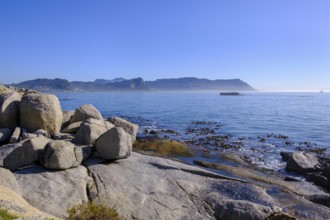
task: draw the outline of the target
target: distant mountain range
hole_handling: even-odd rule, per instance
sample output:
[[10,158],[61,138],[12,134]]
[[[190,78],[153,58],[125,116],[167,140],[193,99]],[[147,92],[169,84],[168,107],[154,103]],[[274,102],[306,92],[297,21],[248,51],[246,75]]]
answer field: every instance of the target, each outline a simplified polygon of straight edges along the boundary
[[245,82],[239,79],[225,79],[212,80],[189,77],[184,78],[162,79],[158,79],[154,81],[145,81],[141,78],[128,79],[120,78],[116,78],[112,80],[98,79],[92,82],[74,81],[70,82],[64,79],[40,79],[30,80],[15,84],[10,85],[12,86],[22,88],[26,88],[43,91],[141,91],[164,90],[168,91],[173,90],[206,90],[229,91],[255,91],[255,89]]

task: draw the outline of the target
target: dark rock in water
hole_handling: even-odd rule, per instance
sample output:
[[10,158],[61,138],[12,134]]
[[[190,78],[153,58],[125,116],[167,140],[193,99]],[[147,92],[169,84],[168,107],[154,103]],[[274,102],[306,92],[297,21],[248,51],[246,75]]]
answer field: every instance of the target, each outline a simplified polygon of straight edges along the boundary
[[300,180],[292,177],[286,176],[284,179],[284,181],[293,182],[299,182]]
[[174,135],[180,134],[178,132],[173,130],[167,129],[160,131],[165,133],[172,134],[176,134]]
[[293,152],[291,157],[288,160],[285,169],[288,171],[292,171],[297,173],[301,173],[314,172],[320,169],[320,165],[321,166],[317,158],[313,155],[309,153],[299,152]]
[[282,152],[284,151],[280,152],[281,158],[282,156],[283,161],[287,162],[291,157],[292,159],[292,152]]
[[235,92],[221,92],[220,95],[223,96],[238,96],[243,94],[236,92]]
[[330,190],[329,186],[329,182],[327,177],[324,176],[319,173],[307,173],[306,176],[307,179],[312,182],[319,186],[323,187],[325,189]]
[[330,158],[329,157],[319,156],[318,155],[318,159],[322,166],[323,167],[325,168],[330,167]]
[[327,207],[330,207],[330,195],[311,195],[313,196],[308,196],[305,198],[315,203],[317,203]]
[[8,142],[11,136],[11,130],[7,128],[0,128],[0,143]]
[[330,180],[330,167],[327,167],[323,169],[322,174],[324,176],[329,179],[327,180]]
[[153,130],[149,131],[149,134],[152,135],[157,135],[159,133],[157,131]]

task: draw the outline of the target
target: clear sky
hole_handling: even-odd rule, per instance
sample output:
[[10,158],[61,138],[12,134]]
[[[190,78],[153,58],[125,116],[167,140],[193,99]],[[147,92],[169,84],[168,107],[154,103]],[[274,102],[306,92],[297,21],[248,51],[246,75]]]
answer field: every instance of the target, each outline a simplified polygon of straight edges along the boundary
[[88,0],[0,0],[0,83],[9,83],[38,78],[64,78],[70,80],[92,81],[97,78],[111,79],[117,77],[133,78],[142,77],[147,80],[193,76],[202,78],[221,79],[240,78],[260,90],[303,89],[330,89],[330,0]]

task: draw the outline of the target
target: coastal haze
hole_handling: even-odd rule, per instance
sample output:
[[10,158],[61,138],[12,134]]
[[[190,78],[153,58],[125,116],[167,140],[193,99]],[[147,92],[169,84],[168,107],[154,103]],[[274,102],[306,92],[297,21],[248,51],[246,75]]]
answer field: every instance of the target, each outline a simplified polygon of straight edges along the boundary
[[91,82],[74,81],[70,82],[64,79],[42,79],[30,80],[15,84],[11,84],[11,86],[22,88],[26,88],[44,91],[168,91],[207,90],[230,91],[256,91],[251,86],[239,79],[217,80],[200,79],[191,77],[185,77],[187,78],[167,79],[160,79],[153,81],[145,81],[141,78],[128,79],[120,78],[116,78],[112,80],[97,79]]
[[127,0],[121,1],[63,1],[15,1],[5,0],[0,3],[0,22],[1,26],[0,45],[0,65],[1,83],[10,84],[40,78],[59,78],[71,81],[93,81],[97,79],[112,79],[118,77],[129,79],[141,77],[147,81],[153,81],[157,79],[191,77],[212,79],[241,79],[260,91],[311,91],[329,90],[330,74],[330,31],[328,27],[330,2],[326,0],[311,1],[307,0],[277,1],[252,0],[252,2],[239,0],[229,1],[170,0],[161,2],[152,0],[132,1]]
[[319,220],[330,219],[330,79],[330,0],[162,0],[60,0],[52,1],[0,0],[0,219],[66,219],[70,220],[93,219],[152,219],[177,220],[186,219],[263,220],[288,219]]

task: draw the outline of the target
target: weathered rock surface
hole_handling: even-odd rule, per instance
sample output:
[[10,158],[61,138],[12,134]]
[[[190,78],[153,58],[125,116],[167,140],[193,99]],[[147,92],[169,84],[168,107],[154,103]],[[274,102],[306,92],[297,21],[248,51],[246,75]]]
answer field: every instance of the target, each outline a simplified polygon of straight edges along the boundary
[[46,146],[44,150],[41,154],[39,158],[40,163],[46,168],[51,169],[55,169],[62,170],[71,168],[79,166],[82,161],[84,157],[83,151],[82,148],[79,148],[75,146],[75,145],[68,141],[60,140],[51,140]]
[[82,123],[78,131],[77,132],[74,142],[77,144],[81,144],[94,145],[97,139],[108,130],[113,127],[115,126],[113,125],[107,121],[103,121],[90,118],[85,121],[87,122]]
[[75,137],[74,135],[67,133],[53,133],[52,136],[53,139],[56,140],[68,140],[73,141]]
[[3,166],[3,159],[8,155],[14,150],[19,147],[22,146],[22,141],[21,143],[17,143],[4,145],[0,147],[0,166]]
[[56,220],[59,219],[54,216],[47,213],[43,212],[32,206],[18,194],[14,191],[9,188],[0,185],[0,207],[6,210],[9,210],[10,213],[14,215],[19,216],[22,218],[20,219],[29,220],[27,219],[36,220],[52,219]]
[[326,167],[326,169],[325,167],[322,173],[329,181],[330,179],[330,167]]
[[127,121],[127,120],[117,117],[110,117],[108,120],[109,122],[113,124],[117,127],[121,127],[122,128],[128,133],[131,135],[132,142],[133,144],[136,139],[136,137],[138,129],[138,125],[135,124]]
[[42,135],[43,136],[49,138],[52,136],[49,134],[50,133],[42,129],[39,129],[34,132],[32,133],[35,134],[38,136]]
[[19,107],[22,96],[15,92],[11,92],[13,93],[6,93],[0,94],[0,128],[6,128],[15,129],[19,124]]
[[5,157],[3,157],[3,166],[8,169],[13,170],[15,170],[19,168],[33,163],[37,161],[40,154],[46,145],[46,144],[51,140],[41,135],[39,136],[14,145],[12,145],[16,147],[10,147],[11,150],[8,150]]
[[[8,188],[12,190],[18,194],[21,195],[22,191],[21,188],[17,182],[17,181],[14,175],[7,169],[1,168],[0,166],[0,186],[3,186]],[[0,195],[0,199],[1,201],[1,197]]]
[[319,188],[308,182],[298,180],[289,182],[284,180],[283,176],[282,176],[277,173],[272,173],[268,170],[268,175],[253,168],[246,167],[240,166],[233,166],[225,164],[215,163],[211,163],[206,161],[202,161],[194,160],[194,164],[199,166],[206,167],[217,170],[221,173],[231,176],[239,177],[240,178],[252,180],[254,182],[258,182],[261,184],[267,184],[269,185],[283,188],[286,191],[302,196],[321,195],[325,195],[325,192],[319,189]]
[[27,130],[23,128],[22,130],[21,128],[21,139],[24,140],[31,138],[34,138],[39,136],[36,134],[27,132]]
[[21,132],[21,128],[20,127],[16,127],[13,132],[13,133],[10,138],[9,143],[15,143],[19,141],[20,136]]
[[61,131],[63,133],[74,133],[74,134],[79,130],[80,126],[83,122],[84,121],[77,121],[79,122],[75,122],[70,124]]
[[7,128],[0,128],[0,142],[8,142],[11,136],[11,130]]
[[219,201],[215,207],[215,217],[218,219],[234,220],[241,219],[265,219],[265,216],[270,216],[273,211],[270,207],[265,206],[261,205],[257,205],[256,203],[245,201],[237,200],[226,199]]
[[96,150],[98,154],[101,158],[112,160],[125,158],[131,155],[132,150],[132,146],[131,135],[129,134],[120,127],[114,127],[103,134],[103,135],[98,138],[95,144]]
[[18,171],[14,173],[19,184],[22,188],[23,192],[23,197],[33,206],[43,211],[62,218],[67,216],[67,210],[75,205],[83,203],[88,201],[87,193],[86,189],[92,180],[88,175],[86,167],[81,166],[63,171],[51,172],[39,166],[35,166]]
[[63,117],[61,129],[63,129],[70,125],[71,118],[73,117],[74,113],[74,111],[64,111],[62,112],[63,116]]
[[330,185],[327,177],[326,177],[322,175],[320,174],[322,173],[307,173],[306,176],[307,179],[312,182],[319,186],[320,186],[330,191]]
[[292,156],[292,152],[290,152],[282,151],[281,153],[280,151],[281,158],[282,156],[283,161],[287,162]]
[[59,100],[56,96],[50,94],[32,93],[28,93],[23,96],[21,101],[20,108],[20,119],[21,127],[26,129],[29,132],[33,132],[39,129],[42,129],[46,131],[51,133],[60,131],[62,123],[62,111]]
[[92,200],[115,206],[124,219],[216,219],[265,219],[275,212],[285,210],[299,219],[325,219],[330,216],[330,210],[304,199],[304,198],[272,185],[245,182],[245,180],[233,179],[214,173],[209,172],[200,168],[161,158],[145,156],[132,152],[132,156],[124,160],[119,160],[114,163],[102,164],[94,159],[87,160],[85,164],[94,178],[96,185],[91,192]]
[[285,169],[288,171],[292,171],[298,173],[314,172],[315,171],[319,169],[320,169],[320,164],[317,158],[311,154],[310,153],[306,153],[299,151],[295,152],[293,152],[291,156],[288,160]]
[[91,104],[87,104],[85,105],[84,105],[75,110],[74,114],[71,120],[71,124],[72,123],[80,121],[84,121],[90,118],[93,118],[99,120],[103,120],[103,118],[99,111],[92,105]]

